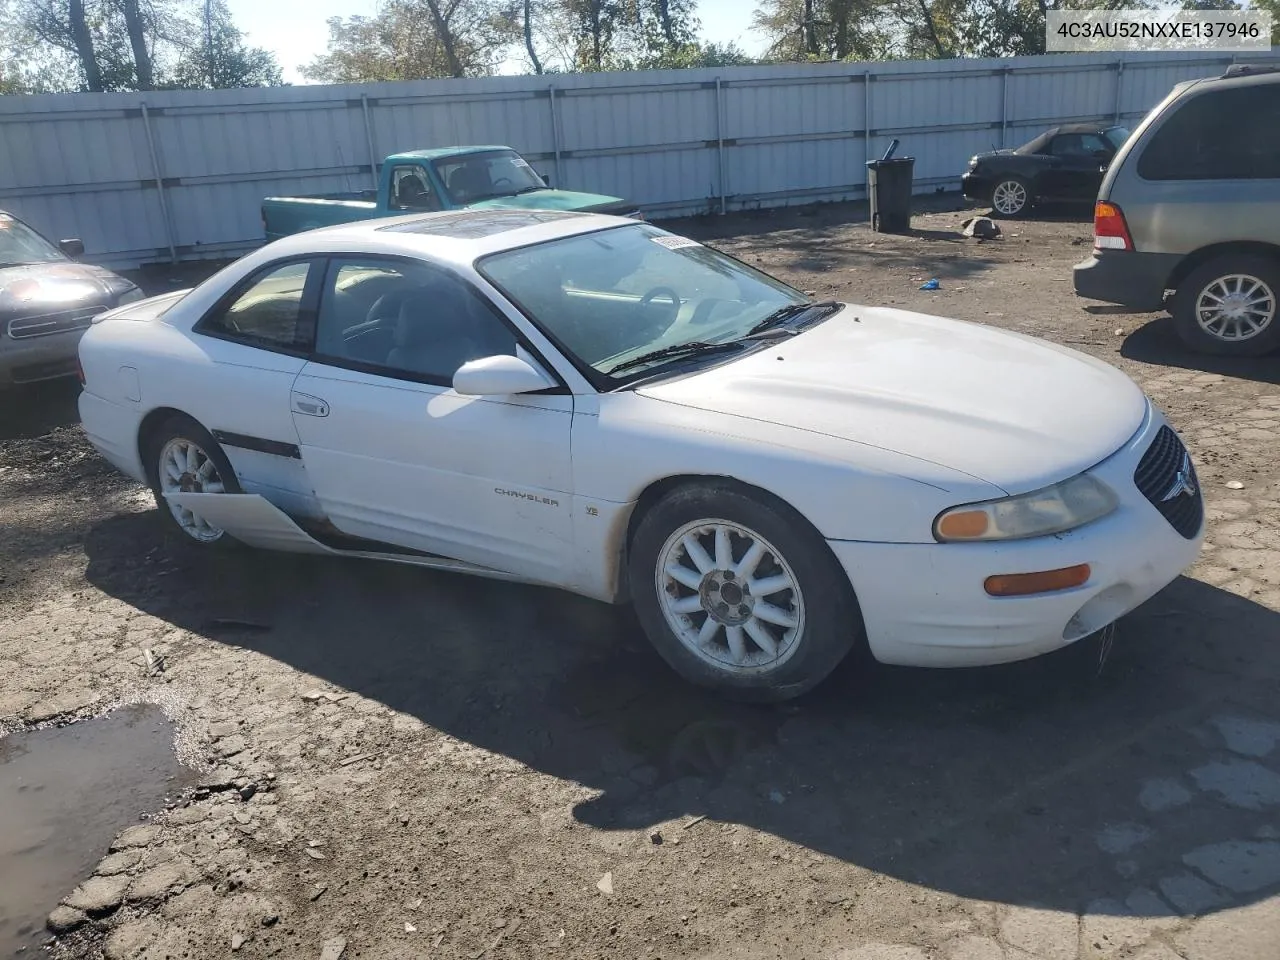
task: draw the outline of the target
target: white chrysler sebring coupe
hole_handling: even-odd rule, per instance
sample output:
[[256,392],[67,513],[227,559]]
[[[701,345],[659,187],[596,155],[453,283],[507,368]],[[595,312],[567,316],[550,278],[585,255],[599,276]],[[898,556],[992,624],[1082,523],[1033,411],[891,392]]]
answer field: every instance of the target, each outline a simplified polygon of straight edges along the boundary
[[1049,653],[1097,631],[1150,597],[1196,560],[1204,513],[1192,462],[1179,438],[1134,383],[1114,368],[1069,349],[994,329],[892,309],[816,301],[716,250],[633,219],[544,211],[471,211],[399,218],[307,232],[269,244],[191,290],[140,301],[101,315],[81,341],[83,428],[111,463],[153,489],[162,515],[184,541],[212,549],[240,544],[291,551],[360,556],[554,586],[608,602],[631,602],[658,652],[686,679],[743,699],[786,699],[817,685],[856,646],[884,663],[929,666],[989,665]]

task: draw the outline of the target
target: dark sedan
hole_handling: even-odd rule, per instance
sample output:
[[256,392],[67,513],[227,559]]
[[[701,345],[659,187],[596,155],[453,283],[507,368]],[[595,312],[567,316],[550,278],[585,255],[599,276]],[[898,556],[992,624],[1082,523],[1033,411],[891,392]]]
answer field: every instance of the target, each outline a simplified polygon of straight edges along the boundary
[[966,198],[990,204],[995,215],[1010,217],[1022,216],[1039,201],[1094,202],[1107,166],[1130,134],[1126,128],[1114,125],[1087,123],[1054,127],[1014,150],[1000,150],[973,156],[962,178],[962,188]]
[[113,307],[144,297],[142,291],[130,281],[100,267],[79,263],[73,259],[85,251],[80,240],[65,240],[55,246],[18,218],[0,210],[0,388],[76,374],[77,343],[95,315]]

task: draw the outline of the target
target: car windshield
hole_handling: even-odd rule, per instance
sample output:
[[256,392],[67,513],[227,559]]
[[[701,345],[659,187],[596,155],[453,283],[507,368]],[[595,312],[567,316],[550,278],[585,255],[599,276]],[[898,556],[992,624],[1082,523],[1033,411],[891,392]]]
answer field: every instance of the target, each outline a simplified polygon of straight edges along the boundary
[[546,184],[521,156],[513,151],[493,151],[437,160],[433,165],[451,200],[457,206],[501,196],[511,196],[546,188]]
[[67,259],[60,251],[28,226],[6,214],[0,213],[0,265],[16,265],[55,262]]
[[1119,150],[1130,135],[1130,131],[1126,128],[1117,126],[1108,129],[1104,131],[1104,135],[1111,143],[1116,150]]
[[[740,262],[692,240],[674,236],[648,224],[635,224],[551,241],[489,256],[476,266],[565,350],[598,374],[615,381],[642,373],[656,365],[686,356],[685,345],[709,345],[708,350],[752,334],[760,323],[786,308],[809,303],[807,296]],[[638,358],[662,350],[664,355],[639,364]],[[731,356],[733,350],[717,349],[717,356]]]

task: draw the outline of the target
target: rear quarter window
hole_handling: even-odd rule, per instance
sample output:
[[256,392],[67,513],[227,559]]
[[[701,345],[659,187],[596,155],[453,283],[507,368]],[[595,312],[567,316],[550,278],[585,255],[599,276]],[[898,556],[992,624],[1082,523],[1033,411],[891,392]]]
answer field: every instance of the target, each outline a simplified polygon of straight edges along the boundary
[[1262,84],[1255,86],[1204,92],[1177,105],[1173,114],[1159,127],[1143,150],[1137,164],[1138,175],[1147,180],[1229,180],[1280,179],[1280,84]]

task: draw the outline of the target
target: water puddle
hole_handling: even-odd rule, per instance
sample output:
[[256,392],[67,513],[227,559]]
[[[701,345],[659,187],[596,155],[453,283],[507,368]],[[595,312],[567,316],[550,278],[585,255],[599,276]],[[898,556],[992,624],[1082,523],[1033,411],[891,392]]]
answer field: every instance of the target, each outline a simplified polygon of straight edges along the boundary
[[103,717],[62,727],[31,731],[0,738],[0,957],[35,955],[45,937],[44,921],[50,911],[92,870],[120,830],[139,821],[139,816],[159,809],[195,777],[174,755],[174,727],[157,706],[139,705],[121,708]]

